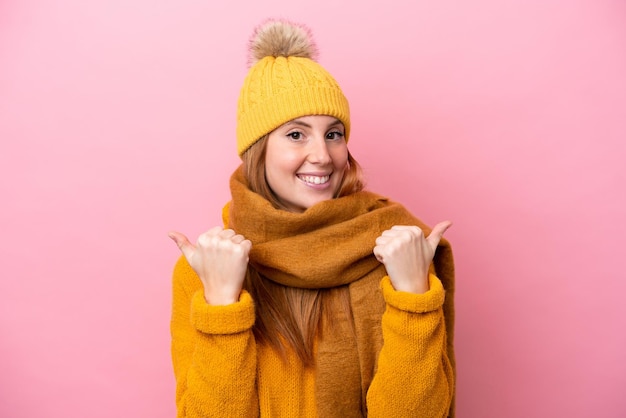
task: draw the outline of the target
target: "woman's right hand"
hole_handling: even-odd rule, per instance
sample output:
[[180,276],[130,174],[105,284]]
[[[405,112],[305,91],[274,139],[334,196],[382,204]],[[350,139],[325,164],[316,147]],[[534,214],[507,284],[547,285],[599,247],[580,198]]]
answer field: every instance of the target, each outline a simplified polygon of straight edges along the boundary
[[203,283],[206,302],[212,305],[226,305],[238,301],[246,274],[251,246],[251,242],[231,229],[224,229],[220,227],[214,227],[198,237],[196,245],[192,244],[184,234],[173,231],[167,235],[175,242],[193,269],[198,275]]

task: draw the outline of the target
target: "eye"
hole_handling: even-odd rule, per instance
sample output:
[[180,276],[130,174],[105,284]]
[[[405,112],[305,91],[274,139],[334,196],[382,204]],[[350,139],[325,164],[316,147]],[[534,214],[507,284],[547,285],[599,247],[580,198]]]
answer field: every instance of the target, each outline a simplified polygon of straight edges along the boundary
[[329,140],[338,140],[344,137],[344,133],[343,133],[339,131],[333,131],[326,134],[326,139]]
[[298,131],[295,131],[288,134],[286,135],[292,140],[297,140],[295,141],[302,139],[302,133]]

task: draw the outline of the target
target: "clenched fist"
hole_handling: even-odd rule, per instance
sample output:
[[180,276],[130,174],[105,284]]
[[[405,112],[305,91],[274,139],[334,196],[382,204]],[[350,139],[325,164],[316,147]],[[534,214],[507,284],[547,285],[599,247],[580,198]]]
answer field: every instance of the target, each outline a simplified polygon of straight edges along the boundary
[[425,237],[422,230],[416,226],[394,226],[390,229],[383,232],[376,240],[376,245],[372,251],[379,261],[384,264],[391,281],[396,290],[414,293],[423,293],[429,290],[428,275],[429,267],[432,262],[436,249],[445,231],[451,226],[451,222],[447,221],[438,224],[434,227],[429,236]]
[[200,278],[203,284],[206,302],[212,305],[226,305],[238,301],[246,274],[251,246],[251,242],[231,229],[225,229],[221,227],[215,227],[199,236],[196,245],[191,244],[186,236],[178,232],[170,232],[169,236],[178,246],[190,265]]

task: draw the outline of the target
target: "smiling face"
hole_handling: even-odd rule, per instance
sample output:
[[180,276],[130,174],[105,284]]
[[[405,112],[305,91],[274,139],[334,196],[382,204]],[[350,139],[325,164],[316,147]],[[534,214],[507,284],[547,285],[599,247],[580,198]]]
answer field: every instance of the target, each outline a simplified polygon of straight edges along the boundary
[[281,203],[289,210],[296,212],[302,212],[317,203],[334,198],[341,184],[348,161],[348,151],[344,135],[344,126],[338,119],[328,116],[317,115],[301,117],[288,122],[271,132],[268,137],[265,159],[265,176],[270,187]]

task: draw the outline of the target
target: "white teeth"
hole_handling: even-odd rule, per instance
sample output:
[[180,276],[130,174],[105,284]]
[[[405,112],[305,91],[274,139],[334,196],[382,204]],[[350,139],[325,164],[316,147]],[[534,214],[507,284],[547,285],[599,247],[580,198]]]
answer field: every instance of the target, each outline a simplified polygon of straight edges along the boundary
[[328,175],[326,176],[321,176],[323,177],[315,176],[300,176],[301,179],[306,182],[309,183],[318,185],[319,184],[323,184],[329,181],[330,176]]

